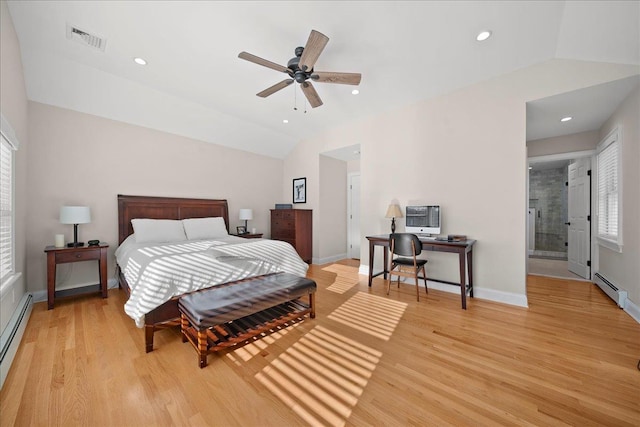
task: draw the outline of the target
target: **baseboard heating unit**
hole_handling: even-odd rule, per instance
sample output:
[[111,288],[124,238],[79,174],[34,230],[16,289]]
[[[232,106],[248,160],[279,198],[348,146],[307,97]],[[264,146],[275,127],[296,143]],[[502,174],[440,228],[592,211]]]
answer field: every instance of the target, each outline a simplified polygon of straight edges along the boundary
[[24,295],[8,324],[0,336],[0,390],[3,385],[23,335],[33,307],[33,297],[30,293]]
[[624,309],[627,296],[627,291],[620,289],[612,283],[599,273],[594,274],[594,280],[595,284],[599,286],[621,309]]

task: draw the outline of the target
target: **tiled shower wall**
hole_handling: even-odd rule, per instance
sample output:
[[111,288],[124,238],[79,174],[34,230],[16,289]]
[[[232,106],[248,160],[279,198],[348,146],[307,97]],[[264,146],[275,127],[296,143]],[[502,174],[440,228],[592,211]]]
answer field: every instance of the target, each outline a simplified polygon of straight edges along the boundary
[[535,228],[535,251],[566,252],[566,247],[568,228],[565,224],[567,220],[567,198],[568,192],[565,184],[568,179],[566,166],[558,169],[536,170],[530,170],[529,195],[530,195],[529,206],[536,209]]

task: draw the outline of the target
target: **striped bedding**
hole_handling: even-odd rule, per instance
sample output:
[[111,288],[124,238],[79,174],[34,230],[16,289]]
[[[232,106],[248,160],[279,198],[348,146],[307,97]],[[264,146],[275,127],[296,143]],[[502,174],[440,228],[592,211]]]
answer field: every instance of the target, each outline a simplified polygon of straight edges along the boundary
[[302,277],[306,276],[308,265],[302,261],[293,247],[286,242],[262,239],[245,239],[232,236],[221,237],[214,240],[196,240],[168,243],[136,243],[133,234],[119,246],[115,253],[117,262],[131,289],[131,295],[125,306],[125,312],[134,319],[138,327],[144,327],[144,315],[174,297],[189,292],[204,288],[260,275],[282,271]]

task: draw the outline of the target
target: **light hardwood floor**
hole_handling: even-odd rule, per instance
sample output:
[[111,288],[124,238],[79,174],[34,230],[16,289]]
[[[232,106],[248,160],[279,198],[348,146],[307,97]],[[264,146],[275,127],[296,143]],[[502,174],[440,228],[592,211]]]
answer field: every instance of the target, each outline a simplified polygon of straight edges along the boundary
[[640,325],[590,283],[530,276],[528,283],[529,308],[521,308],[475,299],[470,300],[466,311],[460,309],[459,296],[434,290],[416,302],[414,287],[404,284],[385,295],[383,280],[375,279],[371,290],[357,273],[357,265],[352,260],[324,266],[311,266],[310,276],[318,282],[317,317],[225,353],[209,356],[209,366],[199,370],[194,348],[182,343],[177,330],[166,330],[156,334],[156,351],[144,354],[143,333],[123,312],[124,297],[119,290],[110,290],[108,300],[92,297],[56,302],[56,309],[48,311],[44,302],[36,304],[24,338],[0,396],[0,425],[124,426],[197,425],[288,426],[311,425],[536,425],[623,426],[640,425],[640,372],[636,367],[640,354]]

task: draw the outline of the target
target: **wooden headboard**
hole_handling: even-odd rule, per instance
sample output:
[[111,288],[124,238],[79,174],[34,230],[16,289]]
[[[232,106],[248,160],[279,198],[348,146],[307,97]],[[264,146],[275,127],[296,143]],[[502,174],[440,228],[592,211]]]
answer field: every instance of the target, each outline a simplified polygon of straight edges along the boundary
[[178,219],[212,217],[223,217],[228,231],[229,227],[228,208],[227,200],[223,199],[202,199],[158,197],[138,196],[118,195],[118,211],[119,233],[118,237],[120,245],[133,231],[131,220],[138,218],[163,219]]

